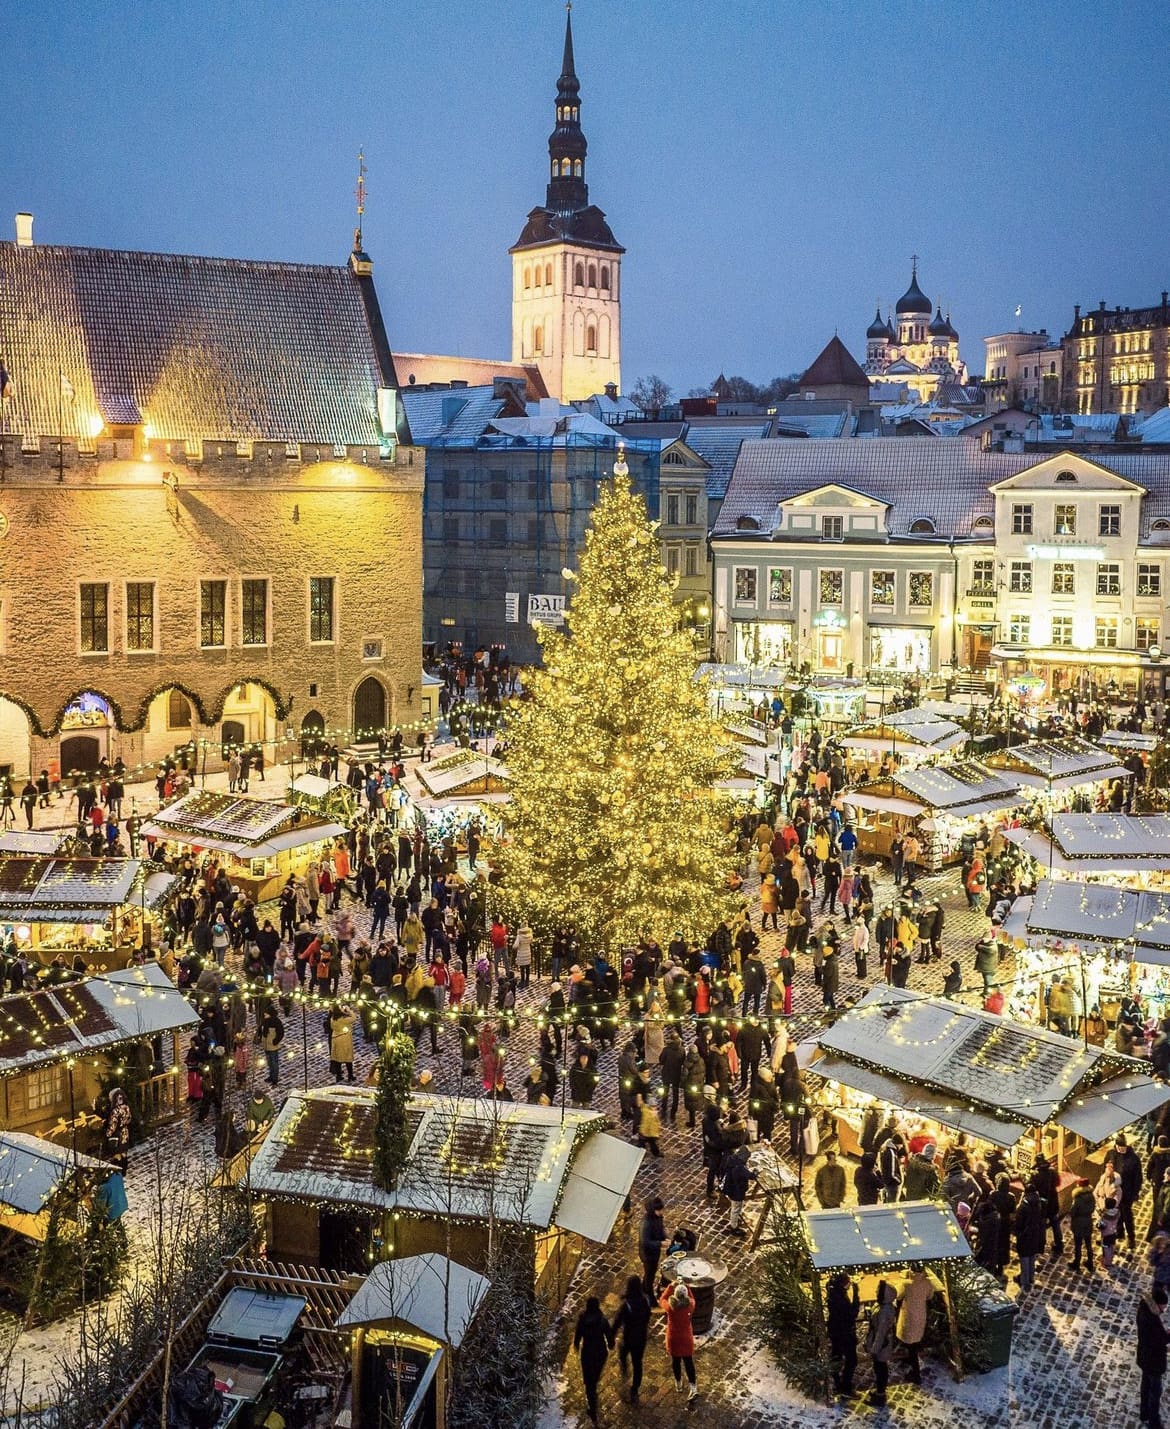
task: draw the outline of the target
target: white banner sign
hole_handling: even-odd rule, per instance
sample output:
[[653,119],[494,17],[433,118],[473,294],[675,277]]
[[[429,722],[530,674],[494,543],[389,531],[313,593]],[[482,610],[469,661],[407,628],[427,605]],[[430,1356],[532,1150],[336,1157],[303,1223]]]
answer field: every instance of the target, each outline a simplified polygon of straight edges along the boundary
[[558,626],[564,624],[566,599],[565,595],[539,594],[528,594],[528,623]]
[[520,598],[518,592],[506,592],[505,599],[505,623],[519,623],[519,602]]

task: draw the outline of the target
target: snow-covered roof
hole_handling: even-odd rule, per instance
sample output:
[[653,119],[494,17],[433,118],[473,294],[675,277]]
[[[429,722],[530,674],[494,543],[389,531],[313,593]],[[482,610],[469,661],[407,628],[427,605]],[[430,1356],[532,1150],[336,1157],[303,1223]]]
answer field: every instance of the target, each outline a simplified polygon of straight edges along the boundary
[[1033,897],[1016,899],[1003,928],[1007,935],[1040,947],[1069,943],[1081,951],[1112,951],[1125,944],[1124,953],[1135,961],[1170,967],[1170,893],[1122,888],[1074,880],[1041,879]]
[[[411,1156],[395,1190],[387,1192],[374,1185],[372,1169],[375,1106],[373,1090],[329,1088],[290,1095],[251,1165],[250,1180],[253,1189],[268,1196],[345,1204],[445,1218],[483,1220],[491,1209],[500,1220],[541,1228],[561,1223],[564,1208],[566,1229],[578,1229],[581,1198],[587,1192],[595,1199],[584,1234],[607,1240],[643,1154],[603,1132],[605,1117],[581,1110],[423,1095],[412,1097],[408,1110],[411,1133]],[[598,1149],[582,1161],[588,1138],[601,1141]],[[603,1195],[612,1207],[601,1209]]]
[[23,830],[12,828],[0,832],[0,854],[49,855],[56,853],[70,836],[68,830]]
[[901,722],[897,724],[889,717],[862,724],[839,741],[844,747],[869,752],[892,752],[905,754],[917,746],[918,751],[933,754],[946,753],[962,747],[969,739],[968,733],[952,721],[922,718],[917,722]]
[[1006,771],[1014,782],[1025,788],[1064,789],[1129,776],[1129,771],[1117,763],[1113,755],[1080,738],[1071,737],[1029,743],[998,751],[986,756],[985,762],[989,768]]
[[853,1268],[888,1269],[970,1258],[972,1251],[949,1205],[942,1201],[921,1201],[805,1213],[804,1219],[813,1267],[819,1270]]
[[431,763],[417,765],[416,772],[420,782],[431,795],[437,797],[447,796],[482,782],[486,792],[498,792],[509,776],[507,766],[492,756],[462,750]]
[[1023,829],[1005,830],[1005,835],[1049,870],[1089,876],[1111,873],[1130,874],[1153,871],[1170,871],[1170,814],[1082,814],[1064,813],[1052,816],[1051,829]]
[[106,1163],[32,1135],[3,1130],[0,1134],[0,1227],[3,1227],[5,1213],[14,1211],[22,1214],[35,1215],[42,1211],[63,1183],[77,1171],[89,1171],[101,1174],[103,1180],[116,1168]]
[[195,1025],[199,1020],[186,998],[155,962],[94,977],[62,983],[36,991],[0,998],[0,1076],[12,1075],[33,1067],[51,1064],[86,1052]]
[[193,791],[160,810],[141,830],[144,835],[202,848],[231,853],[241,858],[267,857],[288,849],[345,834],[343,825],[316,818],[302,807],[212,791]]
[[1156,734],[1149,733],[1109,730],[1098,736],[1097,743],[1106,748],[1148,753],[1153,753],[1159,744]]
[[458,1348],[490,1288],[489,1279],[446,1257],[431,1253],[378,1263],[364,1281],[336,1322],[338,1328],[402,1321],[435,1340]]

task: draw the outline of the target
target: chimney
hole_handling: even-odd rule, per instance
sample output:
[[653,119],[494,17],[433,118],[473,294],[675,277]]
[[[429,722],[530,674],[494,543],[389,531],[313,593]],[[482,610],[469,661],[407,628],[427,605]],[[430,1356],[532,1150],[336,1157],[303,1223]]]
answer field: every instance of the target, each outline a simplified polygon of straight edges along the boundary
[[29,213],[16,213],[15,219],[16,243],[19,247],[33,247],[33,215]]

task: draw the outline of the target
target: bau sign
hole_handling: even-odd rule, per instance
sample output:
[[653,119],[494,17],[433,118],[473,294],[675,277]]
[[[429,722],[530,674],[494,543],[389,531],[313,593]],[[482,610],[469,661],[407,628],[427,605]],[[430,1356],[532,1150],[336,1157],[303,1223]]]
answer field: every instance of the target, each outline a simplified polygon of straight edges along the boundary
[[564,624],[566,599],[565,595],[541,594],[528,594],[528,624],[549,625],[558,626]]

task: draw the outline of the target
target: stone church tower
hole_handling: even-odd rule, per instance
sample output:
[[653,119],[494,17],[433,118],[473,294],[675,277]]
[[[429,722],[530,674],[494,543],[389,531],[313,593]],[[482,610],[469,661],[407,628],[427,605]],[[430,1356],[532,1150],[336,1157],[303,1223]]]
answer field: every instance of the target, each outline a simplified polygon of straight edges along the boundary
[[585,174],[587,144],[580,123],[580,85],[575,71],[570,14],[567,19],[562,69],[557,86],[555,127],[549,139],[550,174],[545,205],[531,210],[519,239],[513,247],[512,362],[537,365],[551,395],[567,402],[598,394],[611,382],[621,389],[620,358],[621,247],[616,240],[601,209],[589,203]]

